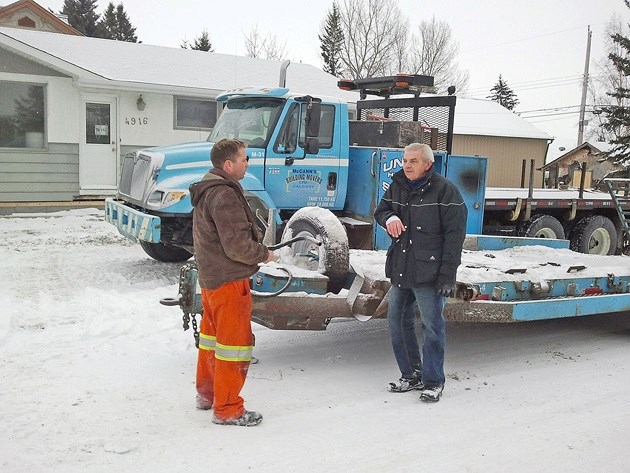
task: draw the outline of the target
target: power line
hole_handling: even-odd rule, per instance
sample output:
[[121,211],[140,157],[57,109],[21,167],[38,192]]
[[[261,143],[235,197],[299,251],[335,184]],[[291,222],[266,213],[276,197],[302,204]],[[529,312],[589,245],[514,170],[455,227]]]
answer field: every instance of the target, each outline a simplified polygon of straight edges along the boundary
[[[570,28],[553,32],[532,36],[527,37],[506,42],[483,46],[462,51],[464,53],[475,51],[482,50],[495,47],[507,45],[539,38],[551,36],[579,29],[583,29],[586,25],[581,25]],[[595,24],[596,27],[599,24]]]
[[571,108],[580,107],[580,105],[569,105],[565,106],[561,106],[553,107],[538,109],[519,111],[517,113],[521,114],[537,112],[550,111],[559,111],[565,109]]
[[[508,85],[516,94],[520,91],[536,90],[541,88],[556,87],[568,85],[577,84],[582,80],[583,74],[576,74],[578,75],[564,76],[544,79],[540,79],[508,84]],[[496,84],[484,87],[477,87],[472,89],[468,89],[468,94],[473,98],[486,98],[477,94],[490,93],[491,90]],[[602,78],[602,75],[589,75],[589,80]]]

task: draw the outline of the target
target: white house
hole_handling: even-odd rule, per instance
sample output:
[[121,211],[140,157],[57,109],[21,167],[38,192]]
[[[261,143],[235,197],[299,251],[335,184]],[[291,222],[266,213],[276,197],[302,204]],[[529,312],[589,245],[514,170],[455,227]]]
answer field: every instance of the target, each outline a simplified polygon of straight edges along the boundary
[[[206,139],[219,113],[214,97],[221,91],[244,85],[278,85],[282,62],[175,48],[171,48],[22,29],[0,28],[0,201],[59,201],[114,194],[117,186],[121,155],[136,148]],[[336,78],[311,65],[292,63],[288,68],[286,85],[314,94],[344,96],[353,100],[357,95],[337,89]]]
[[[119,174],[121,157],[131,150],[152,146],[206,140],[220,112],[214,99],[221,91],[245,85],[277,86],[282,62],[230,55],[109,40],[26,29],[0,27],[0,202],[66,201],[115,195]],[[496,103],[459,98],[456,110],[454,152],[490,156],[491,168],[501,165],[517,176],[519,166],[507,161],[536,156],[542,166],[550,137]],[[312,65],[291,62],[287,72],[286,86],[305,93],[338,97],[355,103],[359,94],[338,89],[337,78]],[[513,175],[510,182],[499,182],[491,185],[511,185],[516,179]],[[518,143],[525,143],[527,152],[521,152]]]

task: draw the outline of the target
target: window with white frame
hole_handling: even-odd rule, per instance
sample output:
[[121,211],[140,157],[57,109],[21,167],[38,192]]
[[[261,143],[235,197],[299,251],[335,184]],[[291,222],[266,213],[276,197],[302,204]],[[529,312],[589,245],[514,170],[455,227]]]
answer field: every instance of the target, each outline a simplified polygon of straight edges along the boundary
[[200,129],[209,130],[213,128],[217,119],[217,105],[216,101],[206,99],[202,99],[175,97],[174,100],[175,113],[174,124],[175,129]]
[[45,122],[46,118],[45,109],[45,85],[0,81],[0,148],[22,148],[43,149],[45,145]]

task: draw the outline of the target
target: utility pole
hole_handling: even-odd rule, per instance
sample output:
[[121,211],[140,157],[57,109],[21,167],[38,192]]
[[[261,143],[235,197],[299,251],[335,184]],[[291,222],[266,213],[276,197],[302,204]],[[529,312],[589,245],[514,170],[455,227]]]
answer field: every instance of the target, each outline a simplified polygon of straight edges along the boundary
[[585,112],[587,92],[589,68],[590,56],[591,40],[592,32],[589,25],[588,27],[586,56],[585,63],[583,80],[582,89],[582,96],[580,109],[578,133],[577,146],[580,146],[583,142],[584,128],[587,123],[585,120]]

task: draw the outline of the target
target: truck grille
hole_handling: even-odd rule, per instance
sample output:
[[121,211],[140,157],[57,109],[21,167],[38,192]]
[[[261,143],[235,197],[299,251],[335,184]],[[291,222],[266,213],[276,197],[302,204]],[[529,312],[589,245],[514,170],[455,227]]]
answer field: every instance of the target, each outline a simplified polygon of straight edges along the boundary
[[144,197],[146,186],[152,182],[148,180],[152,169],[151,160],[150,156],[140,155],[131,154],[124,157],[123,162],[121,179],[119,187],[119,193],[134,200],[141,201]]

